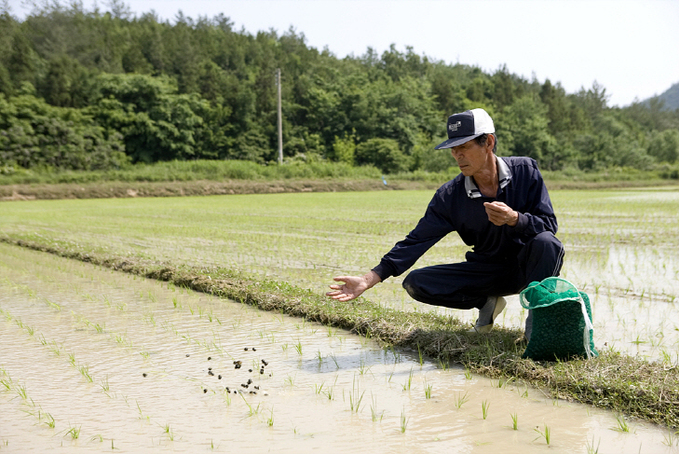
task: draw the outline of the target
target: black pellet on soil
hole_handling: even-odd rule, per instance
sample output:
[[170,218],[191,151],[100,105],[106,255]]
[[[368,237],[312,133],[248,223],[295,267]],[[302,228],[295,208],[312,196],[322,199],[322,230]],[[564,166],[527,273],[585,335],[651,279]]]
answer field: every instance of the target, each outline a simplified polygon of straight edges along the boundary
[[245,346],[244,351],[248,351],[248,347],[246,347]]
[[218,379],[221,380],[222,378],[222,376],[220,375],[218,375]]
[[147,373],[143,373],[143,375],[142,373],[143,377],[147,377]]
[[268,364],[263,358],[261,361],[264,366],[267,366]]
[[203,391],[204,393],[208,393],[206,392],[209,390],[205,389]]
[[254,370],[250,369],[249,368],[248,372],[252,372]]
[[213,358],[210,357],[208,357],[207,360],[209,361]]
[[248,379],[247,383],[248,385],[252,383],[252,380],[250,379]]
[[208,371],[208,375],[213,376],[214,376],[214,373],[212,371]]
[[252,351],[256,351],[256,347],[255,349],[253,346]]
[[186,354],[186,357],[190,357],[190,354]]

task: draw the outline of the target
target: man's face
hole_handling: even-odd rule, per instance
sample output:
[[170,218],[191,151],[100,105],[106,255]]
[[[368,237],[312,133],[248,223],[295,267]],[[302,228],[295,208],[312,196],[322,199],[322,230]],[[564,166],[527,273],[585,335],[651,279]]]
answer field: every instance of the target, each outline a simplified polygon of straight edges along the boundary
[[486,142],[486,145],[480,146],[474,138],[472,140],[451,149],[452,154],[464,176],[472,176],[484,169],[489,165],[489,160],[492,155],[492,146],[489,147],[489,138]]

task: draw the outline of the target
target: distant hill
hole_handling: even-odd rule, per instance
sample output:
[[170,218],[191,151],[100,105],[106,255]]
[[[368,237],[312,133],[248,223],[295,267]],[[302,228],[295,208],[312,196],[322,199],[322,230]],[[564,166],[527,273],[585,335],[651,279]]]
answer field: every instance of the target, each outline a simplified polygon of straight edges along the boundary
[[646,99],[642,103],[647,106],[650,104],[650,100],[656,98],[660,100],[664,101],[663,110],[672,111],[679,109],[679,82],[673,85],[667,90],[661,94],[661,95]]

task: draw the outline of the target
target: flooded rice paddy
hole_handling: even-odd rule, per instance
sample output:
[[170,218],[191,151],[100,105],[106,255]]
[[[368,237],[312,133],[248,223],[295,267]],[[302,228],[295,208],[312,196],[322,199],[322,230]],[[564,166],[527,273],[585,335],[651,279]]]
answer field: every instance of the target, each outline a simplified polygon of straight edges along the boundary
[[671,431],[585,406],[545,398],[539,392],[522,384],[481,378],[458,368],[445,368],[412,354],[382,348],[373,342],[341,330],[257,309],[160,283],[0,243],[0,345],[0,452],[87,452],[91,451],[262,452],[447,452],[476,453],[599,452],[604,453],[671,452],[676,442]]
[[[677,452],[679,444],[674,432],[588,407],[550,400],[521,384],[489,380],[424,360],[406,352],[390,350],[350,333],[122,274],[0,243],[0,452],[95,451],[145,452],[152,450],[239,452],[354,452],[359,449],[380,452],[616,452]],[[432,194],[424,191],[394,193],[296,194],[186,198],[15,202],[1,205],[0,232],[11,237],[72,248],[202,267],[223,267],[260,274],[323,293],[335,275],[365,272],[416,223]],[[679,189],[665,190],[605,191],[554,191],[552,197],[567,253],[562,274],[591,296],[597,349],[610,348],[674,367],[679,364]],[[449,312],[472,323],[476,312],[438,309],[412,301],[400,287],[401,276],[370,290],[367,299],[404,310]],[[452,234],[425,254],[416,266],[461,260],[467,248]],[[522,326],[525,315],[515,296],[498,322],[506,326]]]

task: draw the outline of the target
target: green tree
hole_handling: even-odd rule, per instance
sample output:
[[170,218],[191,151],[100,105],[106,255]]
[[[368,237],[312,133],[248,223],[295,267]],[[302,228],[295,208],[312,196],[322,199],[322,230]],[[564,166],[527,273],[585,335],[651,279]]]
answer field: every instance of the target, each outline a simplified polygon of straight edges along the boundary
[[87,110],[101,123],[108,128],[119,131],[123,134],[127,152],[134,161],[151,162],[178,159],[194,159],[200,156],[200,151],[196,149],[196,133],[202,129],[204,123],[201,114],[209,110],[209,104],[197,95],[178,95],[176,87],[169,78],[155,78],[145,75],[122,75],[104,74],[97,78],[98,101]]
[[544,168],[552,170],[561,168],[564,163],[560,162],[555,138],[548,133],[548,121],[546,117],[547,107],[532,95],[526,95],[518,99],[511,105],[504,110],[496,126],[498,138],[498,150],[505,154],[533,157]]

